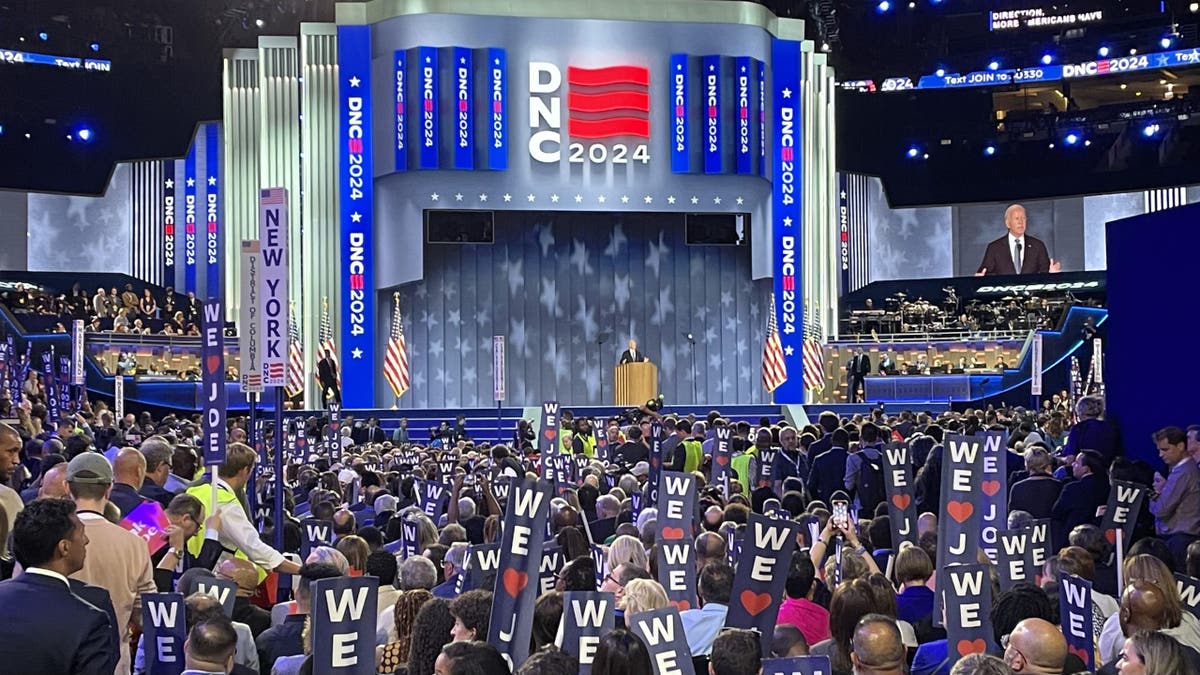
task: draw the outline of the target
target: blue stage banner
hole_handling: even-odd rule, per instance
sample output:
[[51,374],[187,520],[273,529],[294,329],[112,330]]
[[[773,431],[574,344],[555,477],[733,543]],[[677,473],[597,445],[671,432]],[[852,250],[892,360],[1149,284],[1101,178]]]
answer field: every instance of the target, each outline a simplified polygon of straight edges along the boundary
[[207,232],[205,258],[206,278],[205,295],[209,297],[221,297],[220,238],[219,215],[220,208],[219,201],[221,181],[220,172],[220,157],[219,128],[218,124],[213,123],[205,125],[206,169],[206,228]]
[[202,445],[205,465],[209,466],[224,463],[226,454],[226,423],[227,391],[225,385],[224,342],[224,319],[223,302],[219,297],[204,301],[202,305],[202,339],[201,343],[203,436]]
[[671,54],[670,59],[672,112],[671,167],[672,173],[688,173],[690,169],[691,154],[690,139],[689,97],[690,83],[689,60],[687,54]]
[[325,675],[354,675],[374,671],[375,624],[378,613],[378,592],[379,582],[376,577],[359,577],[341,577],[317,580],[312,583],[311,635],[313,672]]
[[394,164],[395,171],[406,171],[408,167],[407,154],[406,121],[407,90],[407,50],[395,50],[393,59],[394,71],[395,120],[394,129],[394,151],[395,155]]
[[164,178],[162,210],[163,234],[163,286],[174,288],[176,284],[176,244],[175,221],[175,192],[176,160],[165,160],[161,163]]
[[474,62],[472,49],[455,46],[453,50],[454,67],[455,130],[454,139],[453,165],[455,169],[474,170]]
[[73,415],[76,409],[73,404],[72,390],[73,388],[71,374],[71,364],[69,355],[59,355],[58,360],[58,365],[59,369],[58,374],[58,391],[61,413],[66,417]]
[[703,158],[704,173],[709,174],[721,173],[723,169],[722,159],[721,118],[721,57],[717,55],[702,56],[702,70],[704,113]]
[[438,49],[434,47],[418,47],[417,52],[419,68],[420,113],[419,124],[419,169],[439,169],[439,60]]
[[754,156],[753,135],[751,127],[752,103],[752,81],[755,76],[753,59],[749,57],[736,57],[735,62],[735,123],[736,135],[735,140],[736,174],[747,175],[753,173]]
[[772,216],[775,310],[787,378],[774,392],[774,402],[781,404],[803,404],[805,397],[803,378],[802,341],[803,334],[801,248],[801,152],[799,135],[801,121],[799,72],[801,47],[798,41],[774,39],[772,49],[773,76],[772,157]]
[[342,318],[342,353],[341,357],[343,406],[350,408],[371,408],[374,403],[374,383],[377,376],[374,341],[375,325],[375,300],[373,266],[373,172],[371,102],[371,59],[370,30],[368,26],[338,26],[338,51],[341,79],[339,89],[340,111],[340,191]]
[[197,240],[196,231],[197,221],[196,158],[196,144],[194,140],[185,160],[184,178],[185,182],[184,191],[185,202],[184,207],[185,222],[184,245],[185,268],[184,293],[197,293]]
[[185,668],[184,642],[187,636],[185,604],[181,593],[145,593],[141,595],[142,625],[145,648],[145,672],[149,675],[179,675]]
[[759,130],[758,138],[759,170],[760,176],[767,177],[767,166],[766,151],[767,143],[766,112],[767,108],[766,104],[767,86],[765,62],[756,61],[757,69],[759,100],[758,110]]
[[849,255],[849,215],[848,178],[845,172],[838,172],[837,176],[838,184],[838,200],[839,245],[840,289],[843,294],[851,291]]
[[487,52],[490,113],[488,128],[490,132],[490,141],[488,145],[488,170],[506,170],[508,165],[507,71],[506,50],[498,48],[489,48]]
[[60,401],[57,391],[57,375],[55,369],[55,357],[53,344],[48,351],[42,351],[43,375],[43,383],[45,388],[47,412],[51,424],[57,424],[61,418]]

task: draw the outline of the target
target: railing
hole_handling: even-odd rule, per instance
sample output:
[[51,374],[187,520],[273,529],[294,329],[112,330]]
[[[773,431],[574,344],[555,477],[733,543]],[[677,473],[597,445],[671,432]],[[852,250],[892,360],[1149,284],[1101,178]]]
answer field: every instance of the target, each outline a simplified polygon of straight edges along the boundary
[[1030,329],[989,331],[954,330],[940,330],[916,332],[842,335],[836,340],[829,343],[830,346],[861,345],[913,344],[918,343],[951,342],[1009,341],[1024,340],[1033,333]]

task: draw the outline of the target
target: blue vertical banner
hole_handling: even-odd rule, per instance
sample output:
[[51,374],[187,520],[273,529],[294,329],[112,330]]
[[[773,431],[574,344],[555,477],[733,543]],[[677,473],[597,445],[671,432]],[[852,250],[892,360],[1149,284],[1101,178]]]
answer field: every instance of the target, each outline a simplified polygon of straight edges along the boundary
[[765,62],[757,61],[759,101],[758,113],[759,125],[758,145],[759,153],[759,175],[765,178],[767,174],[767,162],[766,158],[767,136],[766,120],[767,110],[766,102],[767,90],[767,84]]
[[849,251],[849,213],[848,178],[845,172],[837,172],[838,188],[838,209],[840,288],[840,292],[847,293],[851,291]]
[[774,392],[774,402],[782,404],[803,404],[805,397],[803,377],[802,342],[803,332],[801,254],[801,143],[800,76],[801,45],[798,41],[774,39],[772,46],[773,79],[772,86],[773,111],[771,129],[772,159],[772,201],[773,265],[775,310],[787,379]]
[[474,88],[473,84],[474,66],[473,52],[470,48],[457,47],[453,48],[453,60],[455,112],[454,116],[455,124],[454,136],[453,167],[457,169],[474,169]]
[[339,154],[342,315],[342,352],[341,357],[343,405],[350,408],[371,408],[374,404],[374,384],[376,375],[374,339],[375,325],[375,300],[373,272],[373,176],[371,104],[371,64],[370,31],[369,26],[338,26],[338,53],[341,78],[339,89],[340,119],[340,147]]
[[184,248],[185,266],[184,293],[197,293],[197,242],[196,229],[197,225],[196,154],[196,144],[194,140],[185,159],[184,182],[184,215],[185,219]]
[[676,173],[688,173],[690,169],[690,128],[689,105],[690,76],[688,54],[677,53],[670,56],[671,108],[672,113],[671,134],[671,172]]
[[224,330],[224,316],[223,303],[220,298],[211,298],[202,304],[202,332],[201,349],[202,371],[202,412],[203,434],[202,446],[205,465],[212,466],[223,463],[226,455],[226,420],[227,394],[225,385]]
[[702,72],[704,111],[703,156],[704,173],[709,174],[721,173],[723,169],[722,162],[721,131],[720,117],[722,104],[721,99],[721,59],[719,55],[710,55],[702,57]]
[[498,48],[489,48],[487,52],[489,93],[490,105],[488,154],[488,170],[506,170],[508,165],[507,69],[506,50]]
[[420,110],[419,125],[419,169],[439,169],[439,124],[438,119],[439,85],[439,66],[438,49],[434,47],[418,47],[417,52],[419,71]]
[[755,76],[753,59],[749,57],[736,57],[735,62],[735,131],[736,135],[734,140],[736,174],[747,175],[753,173],[754,155],[752,124],[752,83]]
[[163,185],[163,199],[161,209],[163,232],[163,285],[173,289],[176,284],[176,239],[175,216],[176,191],[175,187],[176,160],[163,160],[162,167],[164,180]]
[[205,124],[206,172],[206,228],[207,232],[205,256],[206,282],[205,291],[206,297],[221,297],[220,242],[219,213],[220,209],[219,201],[221,180],[220,169],[219,125],[215,123]]
[[408,167],[407,154],[407,141],[406,137],[407,129],[406,111],[407,101],[407,52],[403,50],[395,50],[393,59],[394,73],[394,98],[395,102],[394,117],[394,171],[406,171]]

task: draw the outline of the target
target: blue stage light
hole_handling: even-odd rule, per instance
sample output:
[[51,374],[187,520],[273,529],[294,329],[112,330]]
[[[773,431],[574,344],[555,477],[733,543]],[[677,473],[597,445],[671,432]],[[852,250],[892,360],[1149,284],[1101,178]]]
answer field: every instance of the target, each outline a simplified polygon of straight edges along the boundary
[[99,52],[100,48],[100,46],[98,42],[92,42],[89,46],[92,51],[95,52]]
[[1054,56],[1049,53],[1045,53],[1041,58],[1041,62],[1045,65],[1050,65],[1054,60]]
[[889,0],[881,0],[877,6],[877,12],[882,14],[888,12],[891,8],[891,4]]
[[81,141],[88,142],[93,139],[93,131],[86,127],[83,127],[78,130],[76,134]]
[[1147,138],[1152,138],[1158,134],[1161,129],[1160,125],[1157,123],[1149,123],[1144,126],[1142,130],[1143,135]]
[[1160,46],[1164,49],[1169,49],[1173,42],[1171,36],[1164,36],[1160,41]]
[[1079,135],[1073,132],[1066,135],[1064,141],[1069,145],[1075,145],[1080,139]]
[[43,41],[47,41],[49,37],[48,33],[44,31],[40,32],[39,31],[38,37]]
[[1098,50],[1098,55],[1102,58],[1108,57],[1110,50],[1108,46],[1101,46]]
[[942,68],[938,68],[935,72],[935,73],[938,77],[942,77],[944,76],[946,71]]
[[988,63],[988,69],[994,71],[999,69],[1000,65],[997,60],[993,60]]
[[907,157],[911,159],[920,156],[920,150],[915,146],[913,146],[908,149],[906,153]]
[[995,146],[991,145],[985,146],[984,152],[985,156],[992,156],[995,154],[996,150]]

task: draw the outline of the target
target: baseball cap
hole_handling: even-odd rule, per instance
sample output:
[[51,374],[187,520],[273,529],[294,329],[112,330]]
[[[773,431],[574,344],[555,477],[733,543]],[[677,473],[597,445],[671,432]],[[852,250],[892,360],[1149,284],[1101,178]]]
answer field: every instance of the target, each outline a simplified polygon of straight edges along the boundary
[[104,455],[94,452],[84,452],[73,459],[69,462],[67,472],[67,481],[82,484],[113,484],[113,471],[111,465]]
[[640,461],[631,469],[631,474],[637,477],[643,477],[649,475],[649,464],[644,461]]

